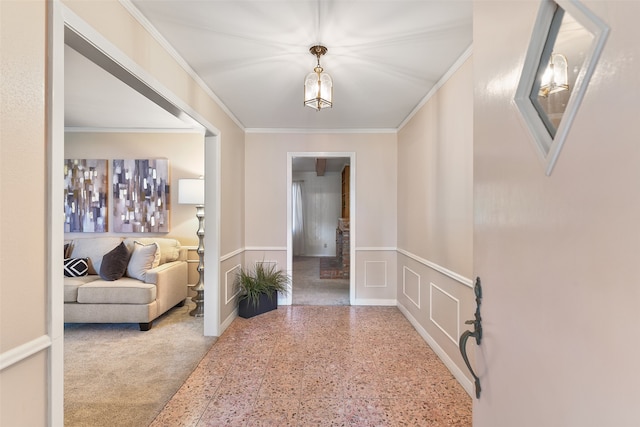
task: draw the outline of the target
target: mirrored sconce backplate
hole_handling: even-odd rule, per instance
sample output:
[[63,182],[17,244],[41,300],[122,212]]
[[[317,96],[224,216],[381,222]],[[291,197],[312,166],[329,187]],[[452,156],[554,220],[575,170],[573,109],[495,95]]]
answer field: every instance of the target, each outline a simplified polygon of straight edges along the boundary
[[589,10],[576,0],[564,1],[543,0],[536,21],[514,101],[521,116],[530,134],[536,150],[545,168],[546,175],[550,175],[580,104],[609,32],[609,27]]

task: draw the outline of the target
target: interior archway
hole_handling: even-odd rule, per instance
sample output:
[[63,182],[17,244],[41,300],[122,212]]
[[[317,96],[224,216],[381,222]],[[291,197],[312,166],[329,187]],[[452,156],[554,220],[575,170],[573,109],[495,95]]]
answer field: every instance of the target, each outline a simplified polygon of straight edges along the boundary
[[194,124],[204,129],[205,147],[205,207],[209,224],[205,237],[205,265],[205,302],[204,335],[217,336],[220,332],[218,279],[219,274],[220,160],[220,133],[216,127],[163,86],[116,47],[66,7],[58,2],[53,2],[51,17],[50,66],[50,97],[48,137],[50,141],[47,154],[49,183],[48,220],[48,249],[51,266],[47,280],[49,291],[49,313],[51,341],[51,351],[49,377],[50,415],[51,425],[64,425],[64,347],[63,343],[64,323],[62,272],[54,255],[63,244],[64,236],[59,213],[63,211],[62,198],[54,196],[62,193],[62,185],[64,150],[64,49],[67,44],[156,104],[175,116],[184,120],[192,120]]

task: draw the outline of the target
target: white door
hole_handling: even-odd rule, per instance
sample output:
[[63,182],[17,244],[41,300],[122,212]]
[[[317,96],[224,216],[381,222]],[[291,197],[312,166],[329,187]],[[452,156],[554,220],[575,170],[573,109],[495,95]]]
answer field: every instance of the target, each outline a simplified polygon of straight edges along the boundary
[[551,176],[547,176],[512,102],[540,2],[474,2],[474,202],[475,206],[474,271],[482,279],[483,297],[481,306],[484,336],[474,364],[479,373],[482,387],[480,399],[474,401],[474,427],[563,427],[640,426],[638,407],[640,400],[640,345],[637,322],[640,299],[640,206],[640,50],[639,37],[640,2],[590,1],[582,2],[612,28],[602,54]]

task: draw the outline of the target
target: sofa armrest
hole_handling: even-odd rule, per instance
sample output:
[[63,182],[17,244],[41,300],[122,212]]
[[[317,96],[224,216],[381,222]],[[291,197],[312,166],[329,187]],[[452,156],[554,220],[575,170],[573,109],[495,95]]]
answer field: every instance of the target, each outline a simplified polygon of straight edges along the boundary
[[186,299],[188,290],[188,269],[186,261],[174,261],[159,266],[146,272],[145,283],[156,284],[156,301],[158,305],[158,312],[161,313],[165,311]]
[[173,261],[160,265],[157,267],[146,271],[145,279],[145,283],[154,284],[158,285],[158,281],[182,282],[187,280],[186,276],[184,276],[187,262],[183,261]]

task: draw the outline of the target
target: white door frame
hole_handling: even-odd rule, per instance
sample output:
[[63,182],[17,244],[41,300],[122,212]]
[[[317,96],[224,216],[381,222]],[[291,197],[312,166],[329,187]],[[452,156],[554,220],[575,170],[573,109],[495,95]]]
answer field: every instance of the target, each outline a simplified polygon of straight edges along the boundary
[[[291,276],[293,272],[293,254],[292,231],[293,218],[292,217],[292,185],[293,179],[292,162],[294,157],[346,158],[350,158],[350,266],[350,274],[349,297],[351,305],[355,305],[356,273],[355,264],[356,218],[356,206],[355,202],[356,198],[356,152],[288,152],[287,155],[287,258],[287,271]],[[284,305],[292,305],[292,293],[290,289],[283,301],[278,301]]]
[[47,281],[49,290],[49,334],[51,338],[48,377],[49,425],[62,427],[64,423],[64,308],[62,288],[62,266],[55,263],[58,258],[51,255],[59,253],[64,241],[63,227],[60,221],[63,204],[62,197],[55,197],[55,193],[62,195],[62,183],[64,151],[64,58],[65,30],[71,30],[107,58],[120,65],[121,69],[135,79],[142,81],[151,91],[149,95],[159,95],[167,101],[173,113],[188,115],[203,127],[205,140],[205,210],[208,216],[205,243],[207,249],[205,253],[205,296],[204,336],[216,336],[220,334],[219,268],[220,192],[220,131],[208,121],[149,74],[109,41],[58,0],[52,0],[49,18],[51,30],[49,40],[49,97],[48,116],[50,120],[48,127],[49,141],[47,155],[49,188],[51,196],[48,205],[47,222],[48,226],[49,276]]

